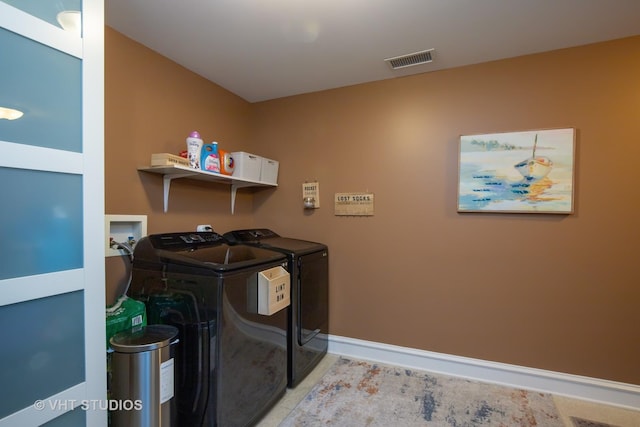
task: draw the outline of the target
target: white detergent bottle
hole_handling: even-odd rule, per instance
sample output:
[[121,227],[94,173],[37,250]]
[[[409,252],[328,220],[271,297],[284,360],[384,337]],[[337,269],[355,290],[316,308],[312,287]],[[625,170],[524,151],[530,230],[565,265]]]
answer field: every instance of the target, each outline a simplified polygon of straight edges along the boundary
[[200,169],[200,161],[203,142],[198,131],[193,131],[186,139],[187,150],[190,167],[197,169]]
[[202,169],[209,172],[220,173],[220,159],[217,142],[214,141],[210,144],[205,144],[202,149],[201,164]]

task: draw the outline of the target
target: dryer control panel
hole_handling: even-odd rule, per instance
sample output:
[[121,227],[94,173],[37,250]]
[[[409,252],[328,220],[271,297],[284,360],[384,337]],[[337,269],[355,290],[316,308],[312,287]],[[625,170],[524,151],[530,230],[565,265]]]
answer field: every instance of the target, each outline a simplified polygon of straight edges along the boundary
[[257,242],[263,239],[267,239],[271,238],[280,237],[278,234],[271,230],[267,229],[246,229],[244,230],[237,230],[230,232],[225,233],[224,237],[231,243],[244,243]]

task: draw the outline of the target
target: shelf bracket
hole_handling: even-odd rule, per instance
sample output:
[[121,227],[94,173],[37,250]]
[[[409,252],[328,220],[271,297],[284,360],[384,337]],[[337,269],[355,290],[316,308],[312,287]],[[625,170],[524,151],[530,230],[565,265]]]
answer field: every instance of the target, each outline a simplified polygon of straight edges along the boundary
[[186,173],[184,174],[179,174],[169,175],[167,174],[163,175],[163,199],[164,207],[163,205],[164,213],[168,213],[169,191],[170,193],[171,180],[181,178],[192,176],[192,173]]
[[236,194],[238,187],[236,184],[232,184],[231,187],[231,213],[233,216],[235,207]]
[[231,188],[231,214],[234,214],[236,197],[236,193],[238,188],[241,188],[250,187],[254,184],[240,183],[232,183]]

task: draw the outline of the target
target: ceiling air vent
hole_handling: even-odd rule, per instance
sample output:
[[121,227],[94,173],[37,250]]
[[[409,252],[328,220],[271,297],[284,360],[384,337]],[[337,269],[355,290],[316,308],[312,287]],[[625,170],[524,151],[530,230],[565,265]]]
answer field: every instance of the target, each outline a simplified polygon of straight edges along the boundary
[[432,62],[434,49],[426,50],[404,55],[385,59],[384,61],[388,63],[390,67],[394,70],[408,67],[418,65],[420,65]]

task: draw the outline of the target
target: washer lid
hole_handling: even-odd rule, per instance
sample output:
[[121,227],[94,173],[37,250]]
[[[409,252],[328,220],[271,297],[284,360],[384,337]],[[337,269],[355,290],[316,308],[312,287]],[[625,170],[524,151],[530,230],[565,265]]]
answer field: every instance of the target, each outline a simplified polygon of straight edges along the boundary
[[202,267],[222,272],[246,268],[266,263],[270,263],[280,261],[285,261],[284,255],[256,247],[241,245],[232,246],[224,244],[219,246],[205,246],[183,251],[174,251],[158,250],[157,255],[166,262],[177,264],[184,264]]
[[160,235],[152,235],[142,238],[136,246],[134,253],[134,267],[143,266],[150,268],[159,268],[164,264],[170,264],[209,269],[220,273],[275,262],[286,262],[285,256],[265,249],[243,245],[231,246],[220,236],[214,233],[169,233]]

